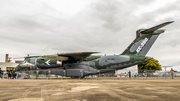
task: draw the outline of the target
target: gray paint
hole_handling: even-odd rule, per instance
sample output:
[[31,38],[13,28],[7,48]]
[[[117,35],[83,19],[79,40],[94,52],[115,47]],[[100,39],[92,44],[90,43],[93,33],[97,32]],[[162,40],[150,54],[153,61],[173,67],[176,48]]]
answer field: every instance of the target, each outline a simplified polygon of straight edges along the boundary
[[145,56],[149,50],[152,46],[153,44],[156,40],[159,35],[154,35],[151,37],[150,38],[142,49],[137,55],[141,56]]
[[132,52],[136,51],[138,47],[139,47],[141,43],[144,39],[140,40],[139,41],[134,43],[130,49],[130,52]]
[[69,76],[74,76],[83,77],[84,73],[84,70],[82,69],[67,69],[66,71],[66,75]]
[[99,60],[99,65],[102,66],[107,65],[111,63],[119,63],[127,61],[131,60],[130,59],[130,57],[125,55],[121,55],[119,56],[102,56]]

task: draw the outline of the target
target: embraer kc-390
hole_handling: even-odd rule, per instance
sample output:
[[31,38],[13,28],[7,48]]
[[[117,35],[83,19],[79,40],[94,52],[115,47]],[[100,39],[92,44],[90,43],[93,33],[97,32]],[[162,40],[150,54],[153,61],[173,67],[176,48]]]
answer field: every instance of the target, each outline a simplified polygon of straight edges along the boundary
[[34,56],[25,57],[25,60],[17,66],[15,70],[17,71],[28,70],[37,70],[38,67],[40,72],[42,70],[47,70],[53,74],[70,77],[81,77],[102,73],[110,72],[115,70],[122,69],[147,61],[153,58],[151,57],[147,57],[145,56],[159,35],[165,31],[164,29],[159,29],[171,23],[173,23],[173,21],[169,22],[166,22],[151,28],[147,29],[141,29],[137,30],[135,39],[125,50],[122,54],[118,55],[112,55],[102,56],[90,55],[99,52],[88,52],[68,53],[59,53],[54,55]]

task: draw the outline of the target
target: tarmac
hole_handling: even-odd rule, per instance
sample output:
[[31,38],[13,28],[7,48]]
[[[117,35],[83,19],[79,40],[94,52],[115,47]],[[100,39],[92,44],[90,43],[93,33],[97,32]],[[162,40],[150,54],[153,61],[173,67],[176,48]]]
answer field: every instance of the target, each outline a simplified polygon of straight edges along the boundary
[[178,101],[180,98],[179,93],[180,95],[180,79],[175,79],[147,80],[118,80],[100,79],[102,80],[90,79],[82,80],[76,79],[57,79],[53,80],[39,79],[40,80],[32,79],[16,79],[12,80],[4,79],[0,79],[0,101]]

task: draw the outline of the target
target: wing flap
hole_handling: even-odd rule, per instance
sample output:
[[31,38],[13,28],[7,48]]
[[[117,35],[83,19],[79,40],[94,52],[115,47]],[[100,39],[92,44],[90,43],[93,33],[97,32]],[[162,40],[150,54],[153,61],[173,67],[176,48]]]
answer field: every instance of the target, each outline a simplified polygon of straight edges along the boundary
[[91,54],[100,53],[98,52],[78,52],[74,53],[60,53],[53,55],[46,55],[42,56],[45,58],[49,58],[56,59],[62,61],[74,61],[82,59],[87,57],[91,55]]
[[60,53],[56,54],[59,56],[70,57],[74,59],[72,60],[77,60],[85,58],[91,55],[91,54],[100,53],[98,52],[77,52],[75,53]]

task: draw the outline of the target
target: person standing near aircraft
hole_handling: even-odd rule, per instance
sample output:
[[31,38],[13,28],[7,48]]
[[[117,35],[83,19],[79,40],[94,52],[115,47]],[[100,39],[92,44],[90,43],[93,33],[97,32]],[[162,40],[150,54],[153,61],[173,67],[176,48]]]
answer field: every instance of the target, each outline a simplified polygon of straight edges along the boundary
[[13,79],[14,79],[15,71],[16,70],[12,69],[12,76],[11,74],[12,78]]
[[1,72],[2,73],[1,67],[0,69],[0,76],[2,80]]
[[8,73],[8,79],[11,79],[11,70],[9,68]]
[[18,79],[15,77],[17,76],[17,72],[15,72],[14,77],[14,79]]
[[7,78],[6,79],[8,78],[7,71],[4,71],[3,74],[3,79]]
[[129,70],[128,75],[129,73],[129,78],[131,78],[131,72]]
[[173,68],[171,68],[170,72],[170,76],[173,80],[174,78],[174,72]]
[[36,79],[39,79],[39,69],[37,67],[36,75]]

